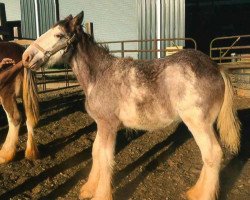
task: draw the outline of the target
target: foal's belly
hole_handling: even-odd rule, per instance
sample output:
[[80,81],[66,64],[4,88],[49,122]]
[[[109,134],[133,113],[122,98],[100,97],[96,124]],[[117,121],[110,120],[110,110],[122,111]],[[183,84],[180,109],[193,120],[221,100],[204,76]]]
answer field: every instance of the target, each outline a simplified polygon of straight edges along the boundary
[[146,106],[143,108],[132,103],[124,103],[120,108],[119,114],[119,118],[123,125],[130,128],[142,130],[153,130],[163,128],[169,125],[177,119],[177,116],[171,116],[167,111],[167,110],[162,107],[158,106],[154,106],[153,108],[152,104],[150,107]]

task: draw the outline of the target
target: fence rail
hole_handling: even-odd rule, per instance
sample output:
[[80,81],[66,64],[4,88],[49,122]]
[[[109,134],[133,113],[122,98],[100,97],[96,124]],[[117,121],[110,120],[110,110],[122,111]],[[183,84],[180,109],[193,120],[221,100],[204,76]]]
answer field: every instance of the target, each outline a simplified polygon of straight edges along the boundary
[[[155,39],[135,40],[127,40],[115,41],[99,42],[99,44],[105,44],[109,45],[116,44],[120,44],[119,49],[114,50],[110,50],[110,53],[115,53],[113,54],[120,53],[120,57],[125,57],[125,53],[155,53],[154,58],[156,58],[158,57],[157,53],[160,52],[166,52],[167,50],[166,48],[162,48],[163,45],[159,44],[159,42],[163,42],[167,43],[167,42],[171,43],[173,47],[176,47],[176,50],[181,50],[180,49],[178,49],[178,45],[175,43],[178,41],[184,41],[189,43],[190,48],[197,49],[197,44],[195,40],[191,38],[164,38],[160,39]],[[152,42],[153,44],[151,48],[152,49],[144,49],[142,50],[138,48],[139,46],[141,43]],[[129,44],[135,44],[135,45],[137,48],[138,49],[125,49],[126,45],[128,45]],[[138,54],[137,57],[138,59]]]
[[246,42],[250,43],[250,35],[235,35],[237,36],[218,37],[213,39],[210,44],[210,56],[212,60],[219,61],[219,63],[224,63],[245,61],[246,62],[246,59],[249,59],[247,62],[250,62],[250,49],[250,45],[245,45]]

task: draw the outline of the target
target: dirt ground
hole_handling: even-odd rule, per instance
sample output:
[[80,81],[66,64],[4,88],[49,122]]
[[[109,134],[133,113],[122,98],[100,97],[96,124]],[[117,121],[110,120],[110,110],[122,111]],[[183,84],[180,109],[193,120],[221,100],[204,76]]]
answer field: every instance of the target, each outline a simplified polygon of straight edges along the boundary
[[[91,148],[96,132],[96,125],[85,111],[83,105],[84,97],[78,89],[70,89],[41,96],[41,103],[42,118],[36,130],[36,138],[39,143],[41,158],[35,162],[31,162],[24,159],[24,152],[26,140],[26,127],[21,128],[19,147],[15,160],[8,164],[0,165],[0,200],[9,199],[46,199],[50,200],[57,199],[77,199],[80,187],[85,183],[91,166]],[[155,132],[135,132],[127,130],[120,131],[118,135],[116,153],[116,163],[113,183],[114,187],[114,200],[173,200],[184,199],[184,192],[196,182],[202,165],[200,151],[184,124],[180,124],[175,131],[174,125],[163,130]],[[223,149],[225,154],[221,174],[221,188],[218,199],[225,200],[250,200],[250,99],[238,99],[236,102],[242,124],[242,143],[241,150],[238,156],[231,156],[227,150]],[[5,115],[0,107],[0,143],[4,141],[7,131]]]

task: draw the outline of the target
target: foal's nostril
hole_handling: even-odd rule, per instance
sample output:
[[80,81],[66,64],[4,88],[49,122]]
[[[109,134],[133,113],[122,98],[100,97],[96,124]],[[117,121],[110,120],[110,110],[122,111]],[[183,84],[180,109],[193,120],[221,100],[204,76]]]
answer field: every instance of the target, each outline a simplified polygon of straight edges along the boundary
[[31,56],[29,55],[27,55],[25,59],[25,62],[29,63],[31,60]]
[[27,67],[31,61],[32,59],[32,58],[31,54],[27,54],[29,53],[23,55],[23,64]]

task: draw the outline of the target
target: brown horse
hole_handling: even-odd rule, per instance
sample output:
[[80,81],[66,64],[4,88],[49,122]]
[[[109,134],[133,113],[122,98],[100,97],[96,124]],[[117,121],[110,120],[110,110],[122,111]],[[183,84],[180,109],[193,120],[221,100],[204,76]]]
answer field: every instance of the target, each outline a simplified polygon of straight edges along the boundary
[[97,44],[92,37],[84,32],[81,25],[83,18],[83,12],[75,17],[70,16],[59,22],[47,32],[35,41],[33,45],[29,46],[23,55],[23,62],[26,67],[35,69],[43,65],[61,62],[69,63],[83,89],[86,96],[85,106],[88,113],[96,122],[98,128],[96,138],[93,145],[93,165],[87,183],[81,188],[80,198],[91,198],[95,200],[112,200],[111,180],[114,162],[114,150],[117,130],[122,125],[136,129],[151,130],[165,127],[174,121],[182,120],[187,125],[200,149],[204,164],[199,179],[193,188],[188,191],[188,198],[194,200],[215,200],[219,185],[219,173],[222,157],[222,150],[217,140],[213,126],[217,118],[217,123],[222,141],[234,154],[239,150],[240,124],[233,106],[233,92],[231,84],[225,73],[207,56],[199,51],[191,50],[184,50],[166,58],[149,61],[141,61],[128,58],[117,58],[110,54],[107,49]]
[[[26,148],[25,155],[27,159],[36,159],[38,156],[38,151],[33,137],[34,131],[34,126],[38,123],[39,114],[38,99],[36,87],[34,81],[34,76],[32,72],[19,66],[14,66],[11,68],[1,69],[4,70],[11,70],[15,68],[19,68],[18,71],[15,69],[17,73],[13,73],[11,77],[10,75],[3,87],[1,84],[0,96],[0,100],[3,107],[6,113],[8,119],[9,129],[6,139],[1,149],[0,154],[0,163],[6,163],[10,161],[14,158],[16,151],[16,146],[18,142],[18,136],[19,130],[21,123],[21,116],[17,106],[17,102],[16,99],[22,94],[26,117],[26,122],[28,133],[27,147]],[[24,51],[23,47],[15,43],[9,42],[0,42],[0,60],[3,60],[5,58],[9,58],[13,59],[16,63],[19,62],[17,65],[21,64],[19,61],[22,59],[22,55]],[[6,73],[7,75],[8,71],[3,71],[1,73]]]

